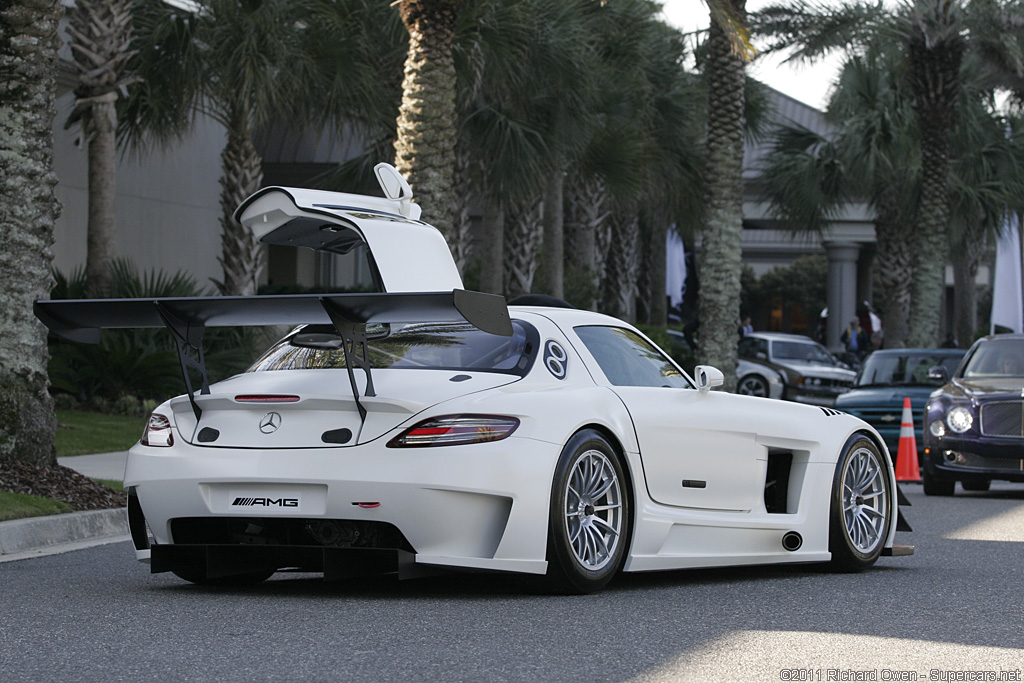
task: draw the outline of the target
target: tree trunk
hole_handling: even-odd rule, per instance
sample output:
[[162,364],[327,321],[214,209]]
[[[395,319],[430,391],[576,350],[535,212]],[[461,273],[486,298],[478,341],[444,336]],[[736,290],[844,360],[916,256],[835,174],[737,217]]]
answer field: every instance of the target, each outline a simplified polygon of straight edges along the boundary
[[102,296],[109,293],[112,282],[111,267],[116,255],[116,141],[117,119],[116,102],[126,87],[137,80],[128,73],[128,62],[135,53],[130,49],[132,41],[132,0],[77,0],[68,11],[69,45],[78,80],[75,107],[65,126],[69,127],[80,119],[83,137],[88,147],[88,201],[86,283],[91,296]]
[[886,294],[885,306],[882,312],[883,348],[905,348],[907,344],[907,326],[913,277],[912,234],[907,223],[900,215],[898,209],[900,187],[891,186],[891,191],[883,193],[876,207],[876,251],[875,262],[881,287]]
[[544,189],[543,208],[543,240],[542,279],[547,293],[558,298],[564,298],[564,210],[563,193],[565,173],[558,170],[548,176]]
[[453,226],[452,239],[449,243],[457,269],[464,278],[466,268],[472,257],[472,242],[469,198],[471,194],[473,168],[468,147],[460,142],[456,147],[455,166],[455,173],[457,192],[455,196],[456,204],[453,213],[454,222]]
[[543,200],[538,198],[532,201],[527,201],[509,212],[505,224],[505,250],[504,255],[505,291],[510,299],[532,292],[534,278],[537,268],[537,254],[543,239],[543,227],[541,219],[543,208]]
[[222,229],[222,252],[218,260],[224,271],[224,281],[215,282],[222,296],[247,296],[256,294],[262,267],[262,247],[253,236],[250,230],[235,220],[232,214],[242,201],[259,189],[262,184],[261,159],[255,148],[249,127],[243,114],[235,112],[232,118],[233,124],[228,131],[228,142],[221,155],[222,167],[220,202],[222,213],[220,221]]
[[570,253],[567,259],[574,288],[574,296],[579,298],[578,305],[591,310],[597,310],[601,288],[605,259],[598,245],[607,245],[607,239],[599,238],[599,234],[608,230],[608,215],[605,205],[605,189],[602,181],[596,177],[585,181],[575,175],[570,182],[568,199],[569,211],[565,226]]
[[945,292],[945,268],[948,243],[949,202],[948,198],[949,142],[954,120],[954,112],[961,90],[960,73],[963,51],[962,41],[959,37],[930,44],[922,36],[910,42],[908,72],[914,99],[914,107],[921,134],[922,193],[914,232],[915,242],[914,279],[910,312],[908,344],[913,347],[934,347],[940,343],[939,324]]
[[480,259],[480,289],[484,292],[496,294],[504,294],[504,278],[503,274],[504,252],[505,212],[501,203],[488,196],[484,196],[482,223],[482,234],[483,238]]
[[954,281],[954,319],[951,327],[960,348],[968,348],[973,341],[977,330],[977,288],[975,282],[981,256],[985,246],[985,231],[980,219],[969,228],[953,251],[952,258]]
[[[699,293],[699,332],[698,355],[699,363],[715,366],[724,373],[726,391],[735,390],[737,354],[737,328],[739,324],[743,186],[742,178],[745,64],[733,51],[729,35],[713,15],[707,43],[708,123],[704,192],[705,221],[699,258],[699,274],[701,285]],[[737,21],[745,23],[745,0],[730,0]]]
[[612,247],[608,252],[608,263],[606,271],[604,294],[604,309],[610,314],[629,322],[636,322],[636,301],[638,293],[638,281],[640,273],[640,248],[639,221],[635,205],[615,209],[612,214]]
[[399,10],[410,37],[404,74],[402,102],[397,120],[397,138],[395,142],[395,165],[412,186],[415,200],[422,206],[423,219],[438,228],[449,243],[453,243],[454,212],[456,205],[454,182],[454,161],[456,136],[456,74],[451,51],[457,16],[462,0],[400,0]]
[[54,437],[56,426],[52,400],[48,393],[46,329],[32,314],[33,300],[48,297],[54,281],[51,274],[53,227],[61,209],[53,191],[57,181],[53,168],[53,145],[52,128],[55,109],[58,40],[57,28],[64,11],[59,0],[28,0],[0,5],[0,117],[0,229],[0,387],[0,460],[16,460],[43,466],[56,464]]
[[90,296],[98,297],[108,295],[112,287],[112,264],[116,257],[116,188],[117,166],[116,131],[117,122],[115,93],[107,93],[93,102],[88,116],[84,117],[83,126],[88,138],[88,214],[86,272],[86,286]]
[[647,247],[648,260],[649,264],[647,298],[649,302],[648,323],[661,326],[667,325],[668,307],[666,289],[667,266],[666,261],[666,243],[669,226],[669,220],[662,207],[655,205],[650,210],[648,214]]

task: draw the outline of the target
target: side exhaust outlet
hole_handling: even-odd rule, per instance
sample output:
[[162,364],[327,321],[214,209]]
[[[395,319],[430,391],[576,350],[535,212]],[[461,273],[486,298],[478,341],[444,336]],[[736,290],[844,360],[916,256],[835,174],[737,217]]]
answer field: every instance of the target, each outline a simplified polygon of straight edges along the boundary
[[782,536],[782,545],[785,550],[792,552],[798,550],[802,545],[802,538],[800,534],[794,531],[790,531]]

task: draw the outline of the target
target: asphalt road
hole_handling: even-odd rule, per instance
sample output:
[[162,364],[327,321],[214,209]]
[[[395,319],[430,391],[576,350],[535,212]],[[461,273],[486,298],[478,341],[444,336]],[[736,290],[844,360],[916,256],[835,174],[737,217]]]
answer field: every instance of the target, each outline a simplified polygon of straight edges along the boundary
[[804,567],[686,571],[623,576],[598,596],[572,597],[545,595],[531,583],[505,577],[467,575],[402,582],[380,579],[330,585],[308,575],[277,576],[262,586],[243,590],[214,590],[186,584],[167,574],[153,575],[135,561],[128,542],[0,565],[0,670],[5,681],[548,681],[572,681],[1020,680],[1024,662],[1024,486],[997,485],[992,492],[945,499],[924,498],[919,485],[903,486],[914,505],[906,513],[916,530],[897,539],[918,546],[911,558],[883,558],[873,570],[857,575],[835,575]]

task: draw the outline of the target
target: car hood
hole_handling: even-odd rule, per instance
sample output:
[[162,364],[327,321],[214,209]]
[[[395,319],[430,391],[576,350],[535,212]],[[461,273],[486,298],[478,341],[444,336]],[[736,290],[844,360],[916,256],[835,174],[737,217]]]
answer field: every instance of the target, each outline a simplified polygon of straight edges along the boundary
[[915,409],[922,406],[926,398],[935,390],[934,386],[893,386],[854,388],[838,397],[835,405],[836,409],[871,407],[901,407],[905,398],[909,397]]
[[1024,380],[1017,378],[1003,379],[986,378],[982,379],[955,379],[941,389],[943,394],[952,398],[988,400],[996,398],[1005,399],[1019,399],[1024,397]]
[[[180,396],[170,402],[178,433],[182,439],[197,446],[276,449],[337,447],[358,445],[377,438],[430,407],[457,397],[517,382],[520,376],[495,373],[418,369],[378,369],[373,372],[374,396],[364,396],[364,374],[358,371],[356,376],[360,391],[359,403],[367,411],[364,421],[351,394],[347,371],[334,369],[312,369],[246,373],[212,385],[209,394],[194,396],[202,414],[198,421],[187,396]],[[262,425],[266,419],[274,424]],[[276,418],[267,417],[276,412]]]

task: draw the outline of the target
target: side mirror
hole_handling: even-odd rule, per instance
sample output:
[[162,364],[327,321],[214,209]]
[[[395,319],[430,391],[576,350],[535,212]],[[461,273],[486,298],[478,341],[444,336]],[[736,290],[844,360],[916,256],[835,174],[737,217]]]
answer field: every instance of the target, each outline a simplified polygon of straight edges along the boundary
[[758,351],[755,355],[756,358],[760,360],[767,361],[768,359],[767,353],[763,351]]
[[929,368],[928,374],[928,378],[936,381],[942,384],[948,383],[949,379],[949,374],[947,368],[944,366],[939,365]]
[[713,388],[724,384],[724,376],[722,372],[715,367],[703,365],[697,365],[694,370],[695,379],[698,390],[703,391],[708,391]]

